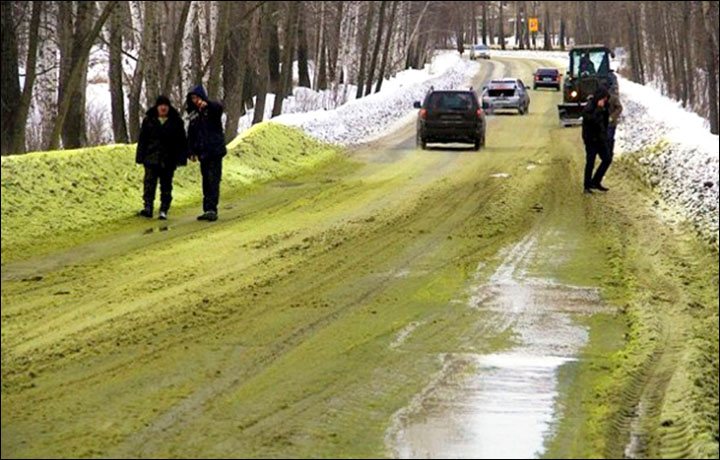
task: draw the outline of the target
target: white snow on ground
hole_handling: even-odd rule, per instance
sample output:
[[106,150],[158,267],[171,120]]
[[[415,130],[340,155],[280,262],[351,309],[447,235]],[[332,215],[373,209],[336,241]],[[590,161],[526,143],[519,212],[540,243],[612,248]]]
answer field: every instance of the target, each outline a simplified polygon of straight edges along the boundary
[[[312,136],[324,141],[346,145],[364,142],[376,137],[389,130],[396,122],[414,111],[412,103],[422,99],[431,86],[437,89],[462,88],[477,71],[479,64],[462,59],[457,52],[441,52],[423,69],[410,69],[400,72],[392,78],[384,82],[380,92],[357,100],[352,100],[333,110],[316,110],[300,113],[284,113],[271,121],[299,127]],[[348,87],[350,98],[354,97],[353,87]],[[296,90],[294,97],[301,96]],[[266,104],[271,105],[271,97]],[[288,110],[292,110],[292,102]]]
[[635,83],[623,78],[619,78],[620,93],[624,111],[616,138],[616,152],[633,155],[641,155],[636,159],[643,166],[642,170],[646,179],[667,201],[681,206],[686,215],[712,244],[718,246],[718,214],[719,136],[710,134],[705,120],[696,114],[686,111],[678,102],[663,96],[655,89]]
[[565,67],[567,67],[568,59],[568,51],[544,51],[540,50],[536,51],[530,50],[503,50],[493,49],[490,51],[491,59],[493,56],[502,57],[533,59],[541,58],[546,59],[555,59],[561,61]]

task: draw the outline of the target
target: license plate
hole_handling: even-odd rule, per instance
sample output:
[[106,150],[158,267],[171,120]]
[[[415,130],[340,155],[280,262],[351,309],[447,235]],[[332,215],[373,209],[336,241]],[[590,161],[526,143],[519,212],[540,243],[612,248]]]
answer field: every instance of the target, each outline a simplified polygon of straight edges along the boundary
[[542,79],[545,81],[552,81],[552,79],[547,77]]

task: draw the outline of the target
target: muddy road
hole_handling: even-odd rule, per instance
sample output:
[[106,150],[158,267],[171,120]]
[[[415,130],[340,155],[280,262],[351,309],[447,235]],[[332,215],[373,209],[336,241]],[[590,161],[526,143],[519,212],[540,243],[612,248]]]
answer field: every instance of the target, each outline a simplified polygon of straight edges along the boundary
[[[594,457],[699,455],[713,450],[708,394],[717,394],[717,382],[703,380],[717,363],[716,343],[695,339],[717,335],[717,293],[717,258],[636,179],[631,167],[618,162],[607,177],[611,193],[582,196],[580,182],[583,155],[578,130],[559,128],[555,107],[560,97],[555,91],[531,91],[530,114],[489,116],[487,147],[479,152],[456,145],[417,151],[411,124],[371,144],[355,148],[312,172],[262,186],[237,199],[226,200],[217,224],[197,223],[191,214],[174,216],[167,224],[140,221],[109,237],[2,267],[2,457],[190,457],[454,457],[495,458],[521,456]],[[499,58],[482,63],[474,87],[494,77],[518,76],[527,82],[536,67],[553,64],[538,60]]]

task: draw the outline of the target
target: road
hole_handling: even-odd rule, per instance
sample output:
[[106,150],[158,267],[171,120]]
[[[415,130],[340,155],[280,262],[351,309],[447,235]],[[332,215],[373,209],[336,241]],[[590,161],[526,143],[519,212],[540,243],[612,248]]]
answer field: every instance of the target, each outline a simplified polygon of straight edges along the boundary
[[[658,428],[660,417],[686,407],[663,396],[689,390],[683,379],[698,371],[679,357],[701,348],[686,344],[685,329],[702,321],[678,306],[693,301],[708,310],[718,285],[699,282],[717,275],[717,257],[700,244],[681,222],[667,223],[650,193],[635,180],[631,168],[619,164],[609,172],[610,194],[582,195],[580,177],[583,157],[578,130],[559,127],[555,108],[560,96],[555,91],[533,91],[529,115],[491,115],[486,148],[479,152],[456,145],[417,151],[411,124],[375,142],[351,150],[315,171],[266,185],[224,205],[220,222],[197,223],[190,214],[173,217],[167,224],[139,224],[98,241],[2,267],[2,457],[181,456],[232,457],[296,457],[451,456],[497,458],[504,455],[597,456],[642,455],[697,452],[692,409],[671,427]],[[482,63],[474,87],[493,77],[518,76],[529,82],[531,71],[549,61],[498,58]],[[687,263],[683,276],[666,268]],[[667,307],[662,314],[650,314],[659,303]]]

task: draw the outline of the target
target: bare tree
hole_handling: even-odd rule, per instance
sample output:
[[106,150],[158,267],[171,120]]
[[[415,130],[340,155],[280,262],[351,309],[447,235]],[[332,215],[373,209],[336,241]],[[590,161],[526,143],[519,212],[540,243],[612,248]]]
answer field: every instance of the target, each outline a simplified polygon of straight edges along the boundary
[[373,21],[375,2],[368,2],[368,9],[366,14],[364,31],[362,35],[360,54],[359,59],[360,61],[357,80],[357,85],[356,98],[358,99],[362,97],[364,88],[366,64],[370,37]]
[[103,25],[118,2],[116,1],[109,1],[105,5],[101,14],[87,32],[78,37],[77,54],[78,59],[74,59],[73,65],[67,78],[65,90],[60,98],[58,105],[58,115],[50,137],[50,142],[47,149],[53,150],[59,148],[61,132],[65,126],[65,121],[70,109],[73,97],[80,85],[83,75],[87,69],[85,63],[91,47],[95,39],[98,35]]

